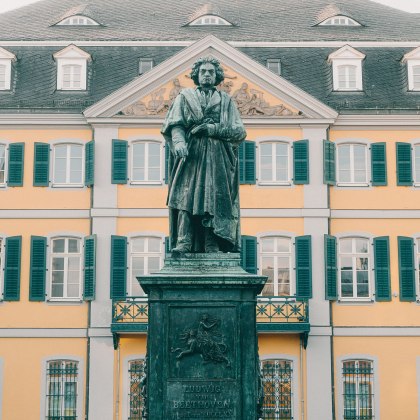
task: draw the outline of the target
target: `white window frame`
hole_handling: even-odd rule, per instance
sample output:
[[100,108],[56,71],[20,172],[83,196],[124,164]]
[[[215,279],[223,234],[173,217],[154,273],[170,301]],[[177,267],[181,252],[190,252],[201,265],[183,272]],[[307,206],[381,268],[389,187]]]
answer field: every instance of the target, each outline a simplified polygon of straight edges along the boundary
[[420,157],[420,143],[417,140],[416,142],[412,144],[412,169],[413,175],[412,173],[413,179],[413,185],[416,187],[420,187],[420,185],[420,174],[417,180],[416,175],[418,169],[419,175],[420,173],[420,158],[419,158],[419,164],[417,166],[416,163],[416,148],[418,148],[419,150],[419,156]]
[[5,84],[2,88],[0,85],[0,91],[6,91],[11,90],[11,85],[12,65],[12,61],[16,61],[16,56],[12,53],[3,48],[0,47],[0,64],[1,66],[5,66],[5,81],[4,79]]
[[[129,149],[130,150],[129,157],[129,177],[131,185],[163,185],[164,170],[165,162],[164,149],[164,145],[161,139],[152,138],[146,138],[136,139],[130,142]],[[160,157],[159,161],[160,163],[159,180],[148,180],[146,179],[142,181],[134,180],[133,176],[134,164],[134,146],[140,143],[151,143],[158,144],[159,146]],[[148,167],[148,153],[145,153],[145,175]],[[146,146],[144,150],[148,150],[148,146]]]
[[[273,252],[262,252],[262,240],[270,238],[283,238],[289,240],[290,244],[290,252],[288,256],[290,264],[289,275],[290,293],[286,296],[276,295],[275,293],[279,286],[278,281],[273,283],[273,295],[262,295],[262,291],[258,298],[260,300],[272,298],[276,300],[283,300],[287,297],[294,298],[296,294],[296,282],[295,251],[295,237],[288,233],[278,232],[280,233],[264,233],[258,236],[257,241],[257,250],[258,272],[262,276],[263,268],[262,260],[264,256],[276,258],[276,257],[281,256],[281,253]],[[275,263],[274,273],[276,269],[276,261]],[[286,256],[288,253],[284,253]]]
[[343,368],[343,363],[348,361],[359,360],[368,361],[372,362],[373,368],[373,402],[372,406],[375,420],[380,420],[380,386],[378,374],[378,361],[377,357],[369,354],[347,354],[337,358],[336,366],[336,370],[338,378],[338,384],[339,398],[337,398],[338,404],[338,411],[339,415],[338,418],[342,420],[344,413],[344,391]]
[[408,60],[407,64],[408,74],[409,90],[412,91],[420,91],[420,81],[417,86],[415,86],[414,77],[414,72],[415,68],[419,68],[420,71],[420,59],[416,60]]
[[[50,179],[52,180],[51,187],[62,188],[84,188],[85,170],[85,148],[83,143],[68,141],[70,142],[58,142],[51,145],[52,149],[52,159]],[[56,160],[55,162],[56,154],[56,148],[61,146],[67,146],[67,151],[69,150],[69,146],[76,146],[81,147],[82,153],[81,161],[82,159],[81,179],[81,183],[72,183],[68,182],[62,183],[55,181],[55,172]],[[70,171],[70,157],[66,152],[66,180],[69,179]]]
[[56,24],[58,26],[99,26],[99,23],[92,19],[92,18],[82,15],[74,15],[69,17],[65,18]]
[[342,15],[335,15],[337,16],[330,17],[323,21],[323,22],[319,23],[319,26],[341,26],[354,27],[361,26],[361,24],[349,17]]
[[[346,141],[344,142],[336,142],[336,167],[337,181],[336,185],[339,186],[367,187],[371,185],[371,160],[370,145],[365,143],[359,142]],[[354,162],[354,146],[365,146],[366,174],[366,182],[358,182],[354,181],[354,173],[355,169]],[[350,161],[350,174],[351,180],[346,182],[339,180],[340,171],[339,156],[339,148],[343,146],[351,146]]]
[[122,399],[122,420],[128,420],[129,418],[130,402],[128,396],[130,392],[130,381],[129,368],[130,362],[141,359],[145,360],[147,355],[143,354],[133,354],[129,356],[124,359],[122,369],[123,367],[123,373],[122,377],[123,381],[122,390],[123,394]]
[[[154,60],[152,59],[144,58],[140,58],[139,61],[139,75],[140,75],[144,74],[153,69],[154,65]],[[147,69],[142,68],[146,65],[151,68],[145,68]]]
[[[373,302],[375,289],[374,288],[374,277],[373,273],[374,267],[372,238],[368,236],[357,234],[352,235],[337,236],[337,255],[338,287],[338,300],[341,302]],[[344,256],[351,256],[352,260],[352,268],[354,265],[354,259],[364,254],[368,259],[368,297],[343,297],[341,289],[342,282],[341,281],[341,258]],[[367,240],[368,244],[368,252],[365,254],[354,252],[353,242],[357,239]],[[344,239],[352,239],[352,252],[349,254],[342,254],[341,252],[340,241]],[[357,272],[356,269],[353,273],[352,286],[354,295],[355,287],[357,293]],[[356,283],[355,280],[355,275],[356,277]]]
[[[147,297],[146,293],[142,296],[132,296],[133,284],[133,265],[132,258],[136,255],[140,255],[146,258],[151,257],[157,257],[158,253],[152,252],[136,253],[132,250],[132,246],[135,239],[141,238],[150,239],[148,238],[158,239],[161,247],[159,255],[160,257],[160,268],[164,267],[163,266],[163,262],[165,255],[165,238],[160,234],[152,233],[148,234],[147,233],[143,233],[136,235],[133,234],[129,237],[127,242],[128,250],[128,260],[127,287],[127,298],[136,297]],[[145,265],[145,272],[149,272],[148,271]]]
[[[257,181],[258,185],[279,185],[288,186],[292,185],[293,161],[292,150],[292,146],[290,141],[284,140],[280,140],[273,138],[275,139],[265,139],[257,142],[257,164],[258,174]],[[273,152],[276,144],[283,144],[287,146],[288,160],[287,158],[288,166],[288,179],[285,181],[281,181],[273,180],[274,176],[276,172],[276,156]],[[262,180],[262,166],[261,162],[262,156],[262,145],[267,144],[272,144],[272,155],[271,154],[272,162],[271,161],[272,169],[272,173],[273,175],[272,180]]]
[[[275,74],[280,76],[281,74],[281,60],[279,59],[267,59],[266,62],[266,68]],[[273,65],[273,68],[275,64],[275,69],[269,68]]]
[[3,146],[5,150],[4,159],[5,159],[4,174],[4,181],[2,184],[0,181],[0,188],[5,188],[7,187],[8,169],[8,158],[9,144],[2,142],[0,142],[0,147]]
[[[83,300],[84,273],[83,269],[84,265],[84,244],[83,237],[79,236],[70,235],[62,234],[63,235],[58,235],[48,238],[48,263],[47,267],[49,268],[48,272],[47,295],[47,300],[50,302],[82,302]],[[58,239],[66,239],[64,240],[73,239],[78,240],[80,245],[80,250],[79,254],[66,252],[58,254],[63,254],[65,258],[74,255],[80,255],[79,271],[80,275],[79,290],[79,295],[76,297],[52,297],[52,285],[53,263],[54,252],[53,251],[53,241]],[[67,284],[68,284],[66,280],[68,271],[64,270],[63,289],[63,296],[65,293]]]
[[59,354],[55,355],[51,355],[43,359],[42,362],[41,390],[40,399],[41,402],[40,407],[40,420],[45,420],[48,414],[47,407],[48,379],[47,375],[48,371],[48,364],[55,361],[62,360],[78,363],[77,391],[76,404],[76,413],[77,419],[82,419],[84,411],[83,403],[84,399],[84,360],[78,356],[66,354]]
[[189,26],[232,26],[232,24],[225,19],[219,16],[215,15],[207,14],[209,15],[205,15],[201,16],[189,23]]

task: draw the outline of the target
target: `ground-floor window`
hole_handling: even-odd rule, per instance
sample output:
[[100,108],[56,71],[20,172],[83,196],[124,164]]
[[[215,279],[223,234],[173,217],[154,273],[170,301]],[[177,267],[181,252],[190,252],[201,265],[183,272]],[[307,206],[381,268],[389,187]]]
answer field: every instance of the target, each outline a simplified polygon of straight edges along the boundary
[[294,419],[293,406],[292,378],[293,374],[293,368],[292,361],[280,359],[262,360],[262,370],[264,394],[263,419],[282,420],[289,420]]
[[142,413],[144,403],[142,394],[141,393],[141,380],[144,374],[144,359],[137,359],[129,362],[129,394],[128,398],[129,402],[129,407],[128,420],[143,420]]

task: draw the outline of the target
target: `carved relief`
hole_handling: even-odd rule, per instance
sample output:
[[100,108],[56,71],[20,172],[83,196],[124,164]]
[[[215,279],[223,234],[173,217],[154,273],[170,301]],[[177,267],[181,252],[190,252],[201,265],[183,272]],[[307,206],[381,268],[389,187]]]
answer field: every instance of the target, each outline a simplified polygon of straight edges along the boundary
[[185,329],[183,333],[180,334],[179,339],[184,343],[184,347],[171,348],[171,353],[176,353],[176,358],[181,359],[189,355],[200,354],[204,363],[225,363],[227,367],[231,367],[231,363],[225,354],[227,353],[228,349],[224,341],[223,335],[219,331],[221,320],[218,318],[213,317],[208,314],[202,314],[198,323],[198,327]]

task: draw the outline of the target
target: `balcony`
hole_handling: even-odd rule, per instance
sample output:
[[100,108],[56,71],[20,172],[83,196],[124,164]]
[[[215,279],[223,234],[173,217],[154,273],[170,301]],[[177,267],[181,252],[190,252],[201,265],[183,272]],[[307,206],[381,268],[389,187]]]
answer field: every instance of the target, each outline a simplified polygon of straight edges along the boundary
[[[308,300],[296,300],[296,297],[259,297],[257,301],[256,313],[257,319],[257,330],[260,332],[279,332],[302,333],[307,334],[310,329]],[[112,323],[111,328],[112,333],[139,333],[147,331],[148,317],[148,301],[147,297],[129,297],[124,300],[117,300],[113,301]]]

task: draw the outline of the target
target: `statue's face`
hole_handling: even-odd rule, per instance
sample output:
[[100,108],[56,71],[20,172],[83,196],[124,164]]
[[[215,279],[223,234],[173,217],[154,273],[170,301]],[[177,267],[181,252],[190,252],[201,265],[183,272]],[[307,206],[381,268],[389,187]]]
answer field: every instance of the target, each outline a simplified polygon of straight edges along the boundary
[[210,63],[205,63],[200,66],[198,78],[199,83],[200,87],[206,88],[210,88],[214,86],[215,86],[216,78],[216,70],[214,65]]

